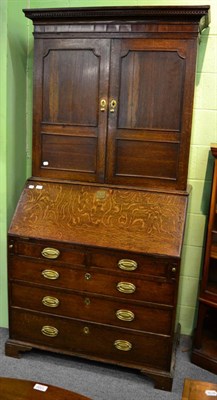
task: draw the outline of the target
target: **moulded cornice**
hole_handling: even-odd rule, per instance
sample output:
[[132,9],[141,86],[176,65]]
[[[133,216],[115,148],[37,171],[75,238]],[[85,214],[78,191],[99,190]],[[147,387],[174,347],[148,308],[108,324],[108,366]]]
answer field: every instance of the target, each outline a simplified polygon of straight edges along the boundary
[[26,17],[32,20],[36,24],[54,20],[71,22],[76,21],[101,20],[105,21],[125,19],[130,20],[158,20],[181,21],[185,22],[187,21],[198,22],[201,30],[207,27],[209,23],[209,13],[210,5],[204,6],[159,6],[151,7],[147,6],[129,7],[108,7],[60,8],[38,9],[24,9],[23,11]]

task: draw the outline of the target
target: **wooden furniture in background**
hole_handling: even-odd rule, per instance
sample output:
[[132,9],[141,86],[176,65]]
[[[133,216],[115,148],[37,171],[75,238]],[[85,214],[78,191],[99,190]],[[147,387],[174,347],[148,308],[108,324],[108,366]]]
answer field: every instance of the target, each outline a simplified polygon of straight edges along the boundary
[[214,171],[212,184],[212,188],[207,235],[203,272],[199,297],[199,307],[197,325],[194,340],[194,345],[192,353],[192,362],[214,373],[217,373],[217,145],[212,145],[211,150],[214,159]]
[[2,400],[28,400],[32,399],[37,400],[51,400],[55,399],[62,400],[90,400],[89,398],[73,392],[54,386],[36,382],[25,380],[10,378],[0,377],[0,391]]
[[184,384],[184,386],[182,396],[182,400],[203,400],[212,399],[216,397],[217,393],[217,384],[189,379],[185,379]]
[[176,311],[180,263],[188,201],[187,175],[198,34],[208,23],[208,6],[190,7],[120,7],[25,10],[25,15],[33,21],[35,43],[33,133],[33,177],[26,183],[9,230],[9,339],[6,344],[6,354],[17,357],[21,352],[34,347],[135,368],[154,379],[155,387],[171,391],[173,379],[177,328]]

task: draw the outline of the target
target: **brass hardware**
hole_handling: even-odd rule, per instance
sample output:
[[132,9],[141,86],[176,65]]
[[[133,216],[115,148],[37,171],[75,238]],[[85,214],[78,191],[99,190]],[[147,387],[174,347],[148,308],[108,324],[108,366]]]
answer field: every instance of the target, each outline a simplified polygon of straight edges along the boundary
[[49,337],[56,337],[58,334],[58,329],[52,326],[43,326],[41,330],[42,334]]
[[129,271],[133,271],[133,270],[137,269],[138,266],[136,261],[128,259],[120,259],[118,263],[118,267],[123,270]]
[[91,275],[90,273],[86,273],[85,275],[85,279],[88,280],[90,280],[92,276]]
[[106,191],[104,190],[99,190],[95,193],[97,194],[95,195],[97,200],[104,200],[106,197]]
[[106,109],[107,103],[105,99],[101,99],[100,104],[100,111],[104,112]]
[[58,307],[60,302],[59,301],[57,298],[50,296],[45,296],[44,298],[43,296],[42,302],[44,306],[45,304],[45,306],[54,308]]
[[88,327],[84,327],[83,330],[84,334],[89,334],[90,331]]
[[114,111],[117,105],[117,101],[114,99],[113,98],[110,102],[110,112],[113,113],[114,113]]
[[133,312],[129,310],[121,309],[120,309],[116,311],[116,314],[117,318],[123,321],[125,321],[129,322],[134,320],[135,316]]
[[90,305],[90,299],[89,298],[85,298],[84,301],[85,305]]
[[13,248],[13,244],[10,244],[9,247],[11,250]]
[[48,270],[44,270],[43,269],[42,274],[44,277],[44,278],[52,280],[55,280],[59,278],[59,274],[58,272],[53,270],[50,270],[46,269]]
[[120,292],[128,294],[133,293],[135,292],[136,288],[137,287],[133,284],[128,282],[119,282],[117,285],[117,290]]
[[132,344],[129,342],[125,340],[117,340],[114,342],[114,346],[119,350],[124,351],[130,351],[132,348]]
[[172,269],[173,274],[174,273],[176,272],[176,268],[174,266]]
[[54,248],[52,248],[46,247],[48,248],[44,248],[41,253],[43,257],[50,259],[55,259],[59,257],[60,253],[60,251]]

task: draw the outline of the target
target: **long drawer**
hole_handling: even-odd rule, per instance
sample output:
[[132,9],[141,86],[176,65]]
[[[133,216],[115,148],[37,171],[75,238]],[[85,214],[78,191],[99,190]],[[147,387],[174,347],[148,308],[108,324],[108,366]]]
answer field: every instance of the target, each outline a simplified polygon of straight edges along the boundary
[[170,335],[171,333],[174,308],[165,306],[154,306],[153,304],[131,301],[124,301],[120,299],[96,295],[90,293],[84,294],[48,288],[35,287],[12,282],[10,292],[10,304],[14,307],[18,307],[36,311],[89,321],[123,327],[128,329],[132,329]]
[[96,324],[85,321],[80,321],[31,312],[20,309],[12,309],[10,315],[10,339],[25,342],[31,345],[58,351],[61,350],[72,354],[79,355],[101,360],[109,361],[135,367],[142,368],[142,366],[147,366],[166,369],[170,369],[170,358],[172,342],[170,337],[159,335],[144,333],[127,329],[113,327],[100,324]]
[[137,253],[115,251],[114,249],[107,250],[73,245],[68,244],[58,243],[24,239],[11,238],[9,240],[9,254],[14,255],[19,255],[44,260],[50,260],[53,266],[67,264],[72,265],[88,266],[86,267],[94,266],[105,269],[132,273],[169,279],[175,279],[179,271],[179,262],[177,259],[169,257],[160,257],[137,254]]
[[123,298],[130,300],[137,300],[170,305],[174,305],[176,290],[176,286],[173,281],[163,279],[158,281],[152,277],[148,277],[128,274],[128,272],[121,272],[117,273],[110,271],[103,270],[93,267],[88,268],[80,267],[61,266],[57,265],[53,267],[52,265],[24,257],[20,257],[12,256],[10,262],[10,279],[36,283],[42,285],[50,286],[68,289],[76,291],[89,292],[105,295]]

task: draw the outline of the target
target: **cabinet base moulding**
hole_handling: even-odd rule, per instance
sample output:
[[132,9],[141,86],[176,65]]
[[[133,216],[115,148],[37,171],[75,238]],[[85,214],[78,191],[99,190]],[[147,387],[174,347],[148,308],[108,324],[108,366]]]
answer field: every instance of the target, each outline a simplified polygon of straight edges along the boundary
[[160,370],[143,366],[140,368],[132,363],[132,364],[128,363],[113,361],[95,357],[78,354],[73,352],[60,350],[52,348],[49,349],[47,346],[41,346],[32,345],[28,343],[16,341],[17,340],[8,339],[5,345],[5,355],[11,357],[19,359],[22,355],[22,353],[36,349],[43,351],[50,351],[57,354],[63,354],[76,357],[83,358],[86,360],[103,362],[116,365],[121,367],[125,367],[129,369],[136,370],[144,376],[144,378],[150,378],[154,384],[154,388],[161,390],[170,391],[172,390],[174,372],[175,364],[174,366],[176,347],[174,351],[173,359],[171,363],[171,370],[167,372],[167,371]]

